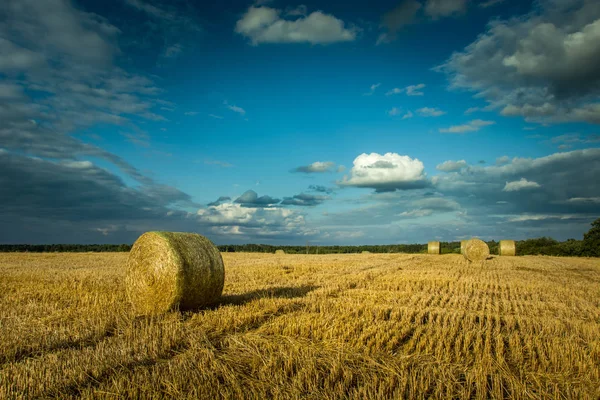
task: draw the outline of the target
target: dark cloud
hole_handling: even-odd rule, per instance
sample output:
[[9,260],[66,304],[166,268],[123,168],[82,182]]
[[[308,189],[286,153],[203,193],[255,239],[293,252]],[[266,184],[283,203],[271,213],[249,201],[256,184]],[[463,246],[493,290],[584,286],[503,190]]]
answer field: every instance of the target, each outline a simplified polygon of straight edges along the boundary
[[330,197],[324,196],[314,195],[303,193],[290,197],[285,197],[281,203],[283,205],[306,206],[313,206],[320,205]]
[[541,0],[530,14],[492,22],[486,31],[462,51],[454,53],[445,64],[436,69],[448,75],[452,87],[471,90],[490,103],[488,109],[496,109],[506,116],[520,116],[531,122],[586,122],[596,124],[600,123],[600,105],[597,101],[600,91],[600,44],[598,37],[600,30],[600,7],[595,0],[558,1],[553,0]]
[[[536,214],[552,215],[585,214],[591,215],[600,214],[600,206],[594,202],[578,201],[570,201],[570,199],[591,199],[600,197],[600,185],[596,178],[600,172],[600,149],[586,149],[563,153],[558,153],[536,159],[524,158],[504,159],[495,166],[471,166],[458,172],[441,175],[432,179],[437,190],[454,197],[464,199],[470,206],[469,213],[478,212],[488,215],[493,204],[497,204],[498,213],[509,215]],[[506,190],[507,186],[516,190]],[[517,190],[526,184],[523,190]]]
[[268,207],[277,204],[282,200],[271,197],[267,195],[259,196],[256,192],[252,190],[248,190],[235,200],[233,201],[236,203],[246,207]]
[[330,188],[325,186],[319,185],[310,185],[308,188],[309,190],[317,192],[329,194],[333,193],[334,189],[335,188]]
[[425,4],[424,10],[425,14],[435,20],[441,18],[463,13],[466,11],[467,5],[468,0],[427,0]]
[[312,173],[319,173],[332,172],[335,167],[335,163],[330,161],[322,162],[318,161],[306,166],[301,166],[293,169],[289,172]]
[[216,206],[224,202],[232,200],[231,199],[231,198],[227,196],[221,196],[215,201],[211,202],[206,205],[209,206]]
[[382,19],[381,26],[388,31],[379,36],[377,43],[384,43],[392,41],[396,39],[397,33],[403,27],[414,22],[418,12],[422,6],[418,1],[412,0],[404,0],[400,5],[383,15]]

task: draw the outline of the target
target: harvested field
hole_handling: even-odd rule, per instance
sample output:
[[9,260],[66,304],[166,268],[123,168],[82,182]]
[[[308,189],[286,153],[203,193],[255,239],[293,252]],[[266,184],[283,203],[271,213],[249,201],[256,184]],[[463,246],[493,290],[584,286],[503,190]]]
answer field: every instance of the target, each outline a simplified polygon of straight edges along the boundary
[[196,312],[174,312],[152,317],[133,317],[124,291],[126,253],[89,253],[24,254],[0,253],[0,398],[127,398],[164,397],[198,399],[239,398],[305,398],[312,399],[441,398],[598,399],[600,388],[600,259],[541,257],[494,257],[482,266],[468,265],[461,255],[428,256],[400,254],[288,255],[284,258],[271,254],[223,253],[226,274],[224,293],[219,305]]

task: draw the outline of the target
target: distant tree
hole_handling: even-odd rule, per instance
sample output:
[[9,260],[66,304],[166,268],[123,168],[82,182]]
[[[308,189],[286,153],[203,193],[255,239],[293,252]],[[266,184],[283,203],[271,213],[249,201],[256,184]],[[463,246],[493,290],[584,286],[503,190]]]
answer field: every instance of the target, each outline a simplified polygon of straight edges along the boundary
[[582,248],[583,248],[582,254],[586,256],[600,257],[600,218],[591,223],[592,227],[584,236]]

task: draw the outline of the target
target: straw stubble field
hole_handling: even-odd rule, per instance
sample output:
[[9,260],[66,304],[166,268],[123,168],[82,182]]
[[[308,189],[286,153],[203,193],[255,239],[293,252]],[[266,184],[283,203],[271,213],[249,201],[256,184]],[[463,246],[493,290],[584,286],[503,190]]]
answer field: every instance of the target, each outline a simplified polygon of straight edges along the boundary
[[126,253],[85,254],[0,254],[0,398],[62,398],[295,398],[318,399],[357,398],[451,398],[598,399],[600,390],[600,260],[544,257],[496,257],[481,266],[468,265],[460,255],[437,256],[389,254],[321,255],[223,254],[226,269],[225,290],[220,303],[202,311],[181,313],[173,312],[157,317],[135,317],[126,301],[124,283]]

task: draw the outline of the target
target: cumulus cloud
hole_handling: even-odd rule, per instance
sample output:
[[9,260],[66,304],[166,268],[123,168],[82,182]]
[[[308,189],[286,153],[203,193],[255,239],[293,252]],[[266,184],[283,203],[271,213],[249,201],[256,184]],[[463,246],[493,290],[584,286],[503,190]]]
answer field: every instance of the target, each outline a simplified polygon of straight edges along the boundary
[[320,173],[331,172],[334,170],[336,163],[329,161],[322,162],[318,161],[313,163],[306,166],[300,166],[295,168],[291,170],[291,172],[310,173]]
[[420,116],[427,117],[437,117],[446,114],[446,112],[441,110],[437,108],[424,107],[422,108],[416,110],[416,111]]
[[521,179],[517,181],[507,182],[506,183],[502,191],[508,192],[519,191],[523,190],[540,188],[541,187],[538,183],[533,181],[529,181],[525,178],[521,178]]
[[37,1],[25,0],[0,2],[0,73],[4,76],[0,91],[4,97],[10,96],[10,101],[0,102],[0,141],[7,150],[50,159],[72,161],[82,157],[99,158],[114,165],[125,174],[151,190],[150,186],[155,185],[157,190],[161,187],[120,157],[74,137],[73,133],[98,124],[117,125],[128,131],[123,133],[127,140],[148,146],[149,136],[136,122],[146,120],[158,121],[166,119],[155,113],[153,109],[172,104],[156,98],[160,90],[149,77],[130,73],[114,65],[114,58],[120,51],[118,44],[120,30],[98,15],[84,12],[73,7],[70,2],[59,0]]
[[407,111],[403,116],[402,119],[405,120],[403,119],[408,119],[413,117],[413,113],[411,111]]
[[436,166],[436,169],[440,171],[447,172],[455,172],[467,167],[468,165],[466,161],[465,160],[461,160],[457,161],[448,160]]
[[283,205],[306,206],[314,206],[322,204],[326,200],[330,198],[327,196],[315,195],[303,193],[298,194],[291,197],[285,197],[281,203]]
[[230,242],[235,241],[260,240],[267,239],[286,242],[293,238],[304,237],[309,237],[319,232],[307,228],[305,223],[304,216],[292,210],[285,208],[266,207],[262,208],[247,208],[235,203],[226,202],[221,204],[203,209],[199,209],[196,214],[196,219],[202,226],[211,226],[213,234],[225,235]]
[[580,0],[572,2],[549,0],[539,1],[533,11],[526,15],[489,23],[488,30],[462,51],[454,53],[438,70],[447,73],[453,88],[467,89],[475,92],[489,103],[491,108],[501,110],[502,115],[524,117],[526,121],[541,123],[586,122],[596,124],[600,123],[600,105],[597,101],[600,91],[600,71],[597,67],[600,61],[600,8],[594,0]]
[[248,190],[233,202],[241,205],[245,207],[266,207],[271,206],[280,202],[282,200],[271,197],[267,195],[259,196],[256,192],[252,190]]
[[206,205],[209,206],[216,206],[224,202],[230,201],[231,199],[230,197],[226,196],[221,196],[215,201],[211,202]]
[[368,154],[364,153],[355,158],[349,177],[345,176],[338,184],[342,186],[352,186],[357,187],[372,188],[379,192],[409,189],[422,188],[427,186],[427,182],[423,163],[417,159],[413,159],[408,156],[394,153],[387,153],[383,155],[376,153]]
[[444,133],[451,133],[462,134],[462,133],[478,131],[483,127],[495,124],[495,121],[488,121],[477,119],[462,125],[452,126],[448,128],[443,128],[439,129],[439,132]]
[[318,11],[313,12],[306,16],[301,16],[295,19],[286,19],[286,14],[282,19],[281,10],[268,7],[257,7],[251,6],[236,24],[235,32],[249,38],[253,46],[262,43],[297,43],[328,44],[338,42],[354,41],[357,34],[357,29],[352,27],[346,28],[344,22],[331,15]]

